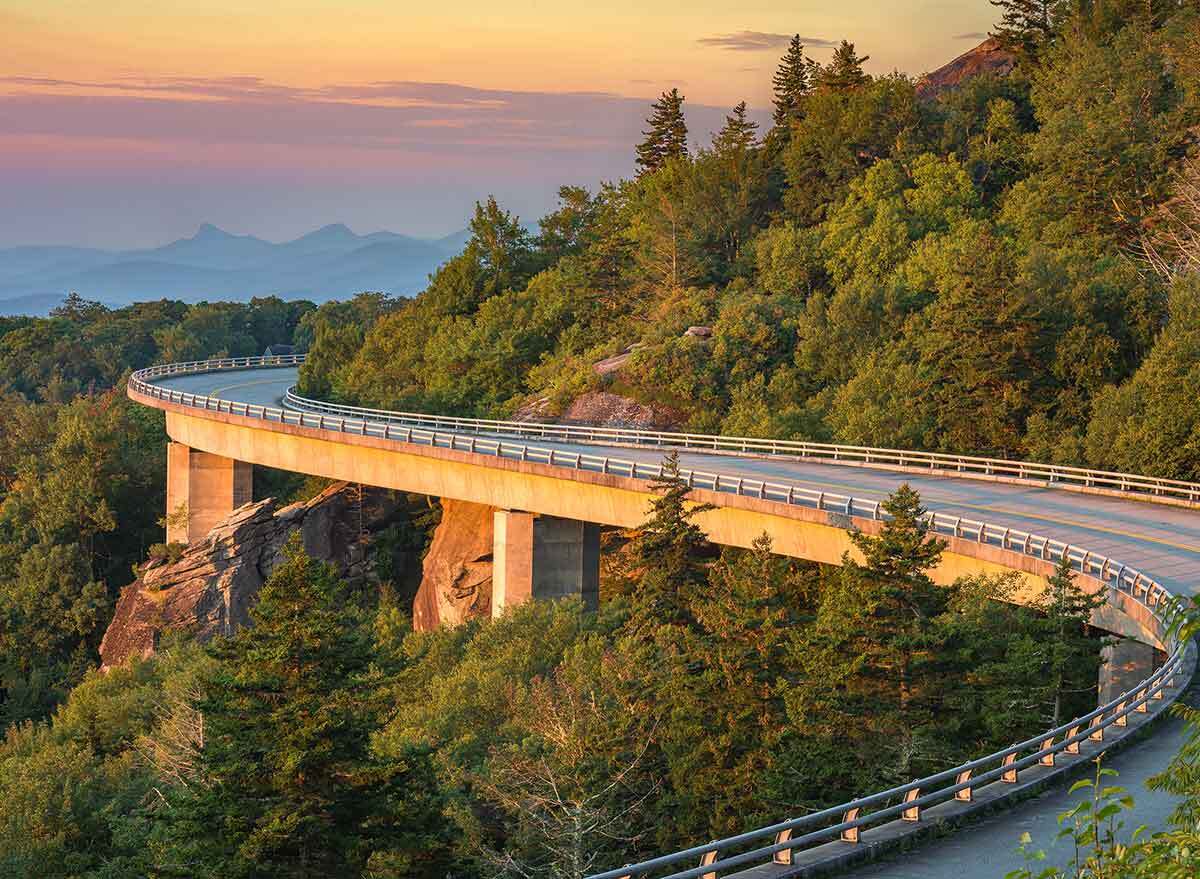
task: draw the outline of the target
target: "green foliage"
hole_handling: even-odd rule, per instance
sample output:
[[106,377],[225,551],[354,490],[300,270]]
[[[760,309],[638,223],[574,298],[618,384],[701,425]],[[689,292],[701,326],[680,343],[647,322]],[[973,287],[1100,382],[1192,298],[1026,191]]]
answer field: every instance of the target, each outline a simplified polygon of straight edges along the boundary
[[1111,386],[1098,393],[1086,441],[1087,459],[1092,465],[1129,472],[1150,472],[1181,479],[1200,479],[1200,423],[1193,403],[1200,389],[1200,281],[1182,277],[1172,289],[1169,320],[1153,349],[1130,380],[1119,386]]
[[646,120],[649,130],[643,132],[646,139],[638,146],[636,162],[640,174],[653,173],[672,160],[684,159],[688,154],[687,127],[683,112],[684,97],[680,95],[676,87],[669,92],[663,92],[659,99],[652,104],[652,115]]
[[628,629],[648,637],[661,626],[684,625],[691,621],[690,608],[706,578],[700,555],[706,544],[704,532],[693,519],[712,507],[688,502],[689,487],[680,475],[677,453],[672,453],[664,460],[662,476],[651,483],[658,496],[651,504],[651,515],[640,529],[628,552],[629,563],[636,578],[627,588],[633,593],[631,614]]
[[773,122],[777,129],[786,137],[792,123],[803,116],[803,101],[813,87],[813,80],[819,71],[819,66],[812,59],[806,58],[799,34],[791,38],[787,52],[781,60],[772,79],[773,95]]
[[906,158],[919,152],[924,136],[922,130],[924,112],[917,100],[912,81],[897,75],[866,81],[851,89],[832,87],[818,89],[804,103],[805,117],[793,127],[790,142],[780,157],[787,183],[782,202],[792,216],[806,225],[819,220],[841,199],[849,183],[878,158]]
[[199,783],[176,793],[163,819],[167,824],[163,868],[167,873],[203,876],[323,876],[368,870],[399,876],[440,876],[442,868],[437,794],[426,755],[414,748],[380,761],[370,753],[370,736],[379,725],[381,708],[368,685],[371,649],[330,568],[305,557],[297,534],[285,550],[286,558],[265,583],[251,612],[252,627],[213,648],[217,663],[197,707],[205,717],[204,743],[199,753]]

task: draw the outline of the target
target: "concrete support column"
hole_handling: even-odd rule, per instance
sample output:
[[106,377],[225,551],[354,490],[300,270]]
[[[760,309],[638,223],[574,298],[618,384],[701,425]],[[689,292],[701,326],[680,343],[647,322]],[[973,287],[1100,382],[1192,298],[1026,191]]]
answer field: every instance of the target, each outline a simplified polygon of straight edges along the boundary
[[1119,638],[1114,643],[1102,648],[1101,657],[1103,661],[1099,671],[1098,704],[1106,704],[1134,687],[1152,673],[1156,664],[1156,649],[1129,638]]
[[196,450],[180,443],[169,442],[167,458],[167,542],[189,543],[204,538],[213,527],[235,509],[252,500],[252,464]]
[[589,610],[598,607],[599,585],[600,527],[592,523],[515,511],[497,511],[494,515],[492,617],[498,617],[506,607],[515,606],[530,600],[579,596]]

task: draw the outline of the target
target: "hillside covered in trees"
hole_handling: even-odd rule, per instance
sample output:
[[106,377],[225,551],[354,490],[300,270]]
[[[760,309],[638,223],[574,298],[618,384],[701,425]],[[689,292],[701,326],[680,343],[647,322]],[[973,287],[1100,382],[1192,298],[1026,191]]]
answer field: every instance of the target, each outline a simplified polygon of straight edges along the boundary
[[[144,303],[114,311],[74,298],[48,318],[0,318],[0,659],[0,875],[60,877],[548,877],[566,879],[831,803],[985,753],[1094,705],[1100,638],[1086,623],[1091,606],[1063,569],[1035,609],[1005,603],[1012,582],[1001,576],[935,586],[928,575],[943,549],[920,525],[921,499],[904,487],[887,499],[891,520],[878,537],[855,536],[863,561],[831,569],[774,556],[767,541],[746,552],[709,546],[669,468],[646,522],[607,553],[599,612],[569,602],[526,605],[498,619],[414,633],[402,575],[351,585],[292,545],[260,591],[250,627],[225,640],[166,639],[155,657],[98,673],[96,650],[118,593],[149,554],[161,555],[165,435],[161,415],[128,402],[121,386],[129,371],[155,362],[255,353],[289,342],[308,352],[301,389],[324,399],[465,415],[557,417],[599,390],[660,412],[690,430],[1025,457],[1200,480],[1200,164],[1200,16],[1193,2],[1008,0],[996,35],[1015,61],[1010,72],[969,77],[934,95],[907,75],[869,76],[849,41],[820,66],[796,39],[778,64],[772,126],[759,130],[741,103],[713,136],[688,130],[686,97],[672,89],[651,107],[644,142],[629,145],[638,173],[593,192],[570,185],[534,232],[489,197],[478,204],[469,241],[411,301],[366,293],[343,303]],[[1115,876],[1195,872],[1195,745],[1162,782],[1184,798],[1175,835]],[[261,472],[255,493],[306,498],[322,486]],[[413,514],[405,539],[425,541],[437,516]]]
[[[637,154],[639,175],[594,192],[564,186],[559,209],[541,220],[535,235],[490,199],[478,207],[468,248],[437,271],[425,293],[363,323],[342,305],[320,311],[303,389],[352,403],[504,417],[529,400],[547,397],[559,412],[582,392],[614,382],[594,373],[592,364],[637,345],[614,391],[669,408],[686,429],[1019,457],[1188,478],[1200,478],[1195,414],[1197,281],[1177,271],[1198,221],[1180,194],[1196,184],[1198,45],[1193,11],[1173,4],[1095,4],[1056,24],[1051,37],[1032,24],[1013,39],[1021,58],[1012,74],[970,78],[931,103],[918,98],[916,82],[902,75],[868,77],[850,43],[820,68],[794,43],[776,73],[775,125],[758,132],[739,106],[712,139],[686,129],[686,103],[676,90],[656,102]],[[682,334],[694,324],[713,328],[712,341]]]

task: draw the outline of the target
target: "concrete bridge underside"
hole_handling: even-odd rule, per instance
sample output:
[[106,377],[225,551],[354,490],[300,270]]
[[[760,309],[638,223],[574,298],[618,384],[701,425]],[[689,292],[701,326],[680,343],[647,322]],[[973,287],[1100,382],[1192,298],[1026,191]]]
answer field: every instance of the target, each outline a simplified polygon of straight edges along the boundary
[[[565,471],[560,467],[287,424],[275,424],[268,431],[240,416],[212,412],[199,416],[167,409],[167,431],[175,445],[204,460],[204,470],[188,482],[188,497],[168,496],[168,509],[188,508],[204,515],[199,526],[194,518],[186,528],[193,540],[223,507],[226,514],[244,501],[235,474],[247,463],[433,496],[451,498],[560,521],[633,528],[645,521],[652,497],[644,480],[584,471]],[[715,544],[748,548],[765,533],[771,537],[773,549],[781,555],[838,565],[845,554],[858,555],[848,536],[851,527],[875,534],[881,523],[828,510],[817,510],[695,488],[693,499],[716,508],[699,514],[698,522]],[[584,586],[598,575],[598,553],[584,551],[586,528],[577,529],[578,547],[563,541],[531,541],[511,513],[496,533],[499,582],[492,611],[498,614],[506,604],[533,596],[535,580],[556,594],[569,594],[565,583],[553,588],[539,567],[563,568],[563,552],[588,557],[588,571],[575,574],[570,588],[594,602],[595,588]],[[951,539],[933,578],[946,585],[963,576],[1016,572],[1024,582],[1014,599],[1026,603],[1039,596],[1055,567],[1052,563],[965,537]],[[1161,648],[1157,621],[1122,593],[1112,593],[1112,602],[1100,610],[1095,623],[1106,630]],[[1093,591],[1106,590],[1096,578],[1080,576],[1080,582]]]
[[[544,596],[578,594],[588,603],[595,602],[599,525],[634,527],[645,520],[652,496],[645,480],[327,430],[191,408],[131,393],[136,400],[166,410],[171,441],[168,509],[189,512],[172,533],[176,539],[196,539],[210,517],[233,510],[249,493],[249,464],[496,506],[496,614],[509,604]],[[1042,534],[1113,557],[1147,572],[1176,594],[1190,594],[1200,576],[1200,519],[1193,511],[1120,498],[1084,496],[1045,488],[780,459],[747,458],[691,452],[681,454],[682,467],[737,473],[878,500],[903,481],[911,482],[930,508]],[[693,499],[716,507],[700,515],[700,524],[716,544],[748,547],[765,532],[780,554],[836,565],[852,548],[847,528],[876,532],[878,521],[728,493],[695,489]],[[1016,572],[1023,583],[1017,601],[1029,601],[1043,589],[1052,563],[965,537],[952,538],[934,579],[946,584],[963,575]],[[278,406],[285,389],[296,380],[294,368],[177,376],[155,382],[179,390],[259,405]],[[1092,577],[1080,577],[1086,588],[1107,591],[1111,602],[1094,622],[1102,628],[1160,648],[1162,633],[1146,609]],[[875,874],[913,877],[963,875],[962,868],[950,868],[938,845],[928,850],[929,869]],[[972,858],[965,875],[997,875],[1022,864],[1011,850],[984,873]],[[621,447],[614,454],[651,463],[661,461],[661,450]],[[536,445],[595,454],[597,447],[537,439]],[[1158,797],[1160,814],[1168,809],[1169,798]]]

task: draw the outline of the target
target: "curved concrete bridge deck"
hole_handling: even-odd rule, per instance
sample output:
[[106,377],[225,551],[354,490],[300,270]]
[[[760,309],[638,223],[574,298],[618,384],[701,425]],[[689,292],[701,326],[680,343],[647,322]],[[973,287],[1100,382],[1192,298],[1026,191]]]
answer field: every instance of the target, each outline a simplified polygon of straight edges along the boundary
[[[877,529],[877,503],[903,481],[910,483],[942,524],[962,516],[967,528],[952,527],[946,559],[935,577],[945,583],[964,573],[1018,570],[1025,579],[1025,595],[1037,592],[1053,565],[1025,535],[1048,535],[1083,567],[1085,585],[1108,591],[1112,608],[1097,623],[1110,630],[1162,647],[1163,631],[1153,613],[1158,597],[1148,580],[1114,589],[1123,572],[1098,561],[1106,556],[1139,570],[1174,594],[1191,595],[1200,581],[1200,516],[1188,503],[1160,504],[1113,493],[1084,493],[997,479],[954,478],[865,466],[691,450],[679,453],[681,469],[697,472],[695,497],[719,506],[700,521],[715,542],[744,547],[766,530],[780,553],[836,564],[849,547],[846,528]],[[416,441],[402,418],[390,419],[387,427],[367,419],[333,429],[317,416],[274,416],[245,407],[283,407],[285,394],[296,381],[296,367],[213,371],[149,378],[152,388],[129,387],[133,399],[166,410],[168,434],[180,448],[212,457],[190,462],[192,485],[219,483],[227,504],[248,493],[248,472],[217,466],[222,461],[255,464],[487,504],[520,514],[627,527],[643,522],[649,497],[647,480],[663,457],[664,449],[524,438],[508,444],[496,430],[446,445]],[[1023,803],[899,862],[862,868],[861,875],[905,877],[1000,876],[1024,862],[1015,849],[1019,833],[1029,829],[1044,847],[1052,847],[1056,813],[1065,807],[1066,794],[1058,793]],[[1135,791],[1139,805],[1130,823],[1160,826],[1172,806],[1169,798],[1142,790],[1140,781],[1163,768],[1178,746],[1181,733],[1173,721],[1146,742],[1113,757],[1109,764],[1123,773],[1121,782]],[[793,491],[828,494],[831,499],[823,510],[791,503]],[[755,876],[799,875],[799,869],[766,867],[746,872]],[[524,442],[555,453],[539,462],[520,450]],[[510,596],[537,594],[536,582],[521,594],[516,573],[510,578]],[[524,520],[512,517],[504,526],[517,534]],[[178,394],[206,397],[202,409]],[[597,456],[608,455],[627,463],[624,469]],[[700,474],[721,474],[721,479],[704,483]],[[1051,862],[1070,854],[1051,850]],[[1134,726],[1148,716],[1129,714]],[[678,875],[705,875],[699,868]],[[175,391],[175,401],[158,397]],[[970,530],[982,520],[988,528]]]

